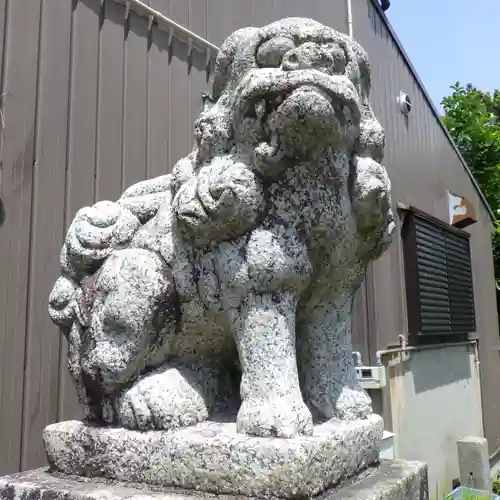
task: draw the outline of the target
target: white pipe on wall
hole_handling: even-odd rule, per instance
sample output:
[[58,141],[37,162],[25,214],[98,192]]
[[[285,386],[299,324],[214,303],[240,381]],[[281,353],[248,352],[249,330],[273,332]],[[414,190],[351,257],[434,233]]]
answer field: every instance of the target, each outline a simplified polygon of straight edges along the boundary
[[352,0],[347,0],[347,14],[348,30],[348,34],[351,38],[353,35],[353,26],[352,7]]

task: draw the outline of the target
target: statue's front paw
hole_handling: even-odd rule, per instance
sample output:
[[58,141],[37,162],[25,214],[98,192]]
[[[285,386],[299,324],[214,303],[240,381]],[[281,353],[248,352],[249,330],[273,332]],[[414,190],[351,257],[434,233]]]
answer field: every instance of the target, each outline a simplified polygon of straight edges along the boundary
[[208,418],[208,410],[203,397],[182,375],[177,369],[173,368],[160,373],[155,373],[148,375],[140,380],[132,387],[124,392],[121,396],[118,403],[118,419],[120,424],[129,429],[142,430],[164,430],[193,425]]
[[313,422],[311,414],[309,410],[304,403],[301,397],[280,397],[269,397],[264,400],[247,398],[242,402],[237,419],[237,428],[238,432],[261,437],[270,436],[275,436],[289,438],[301,435],[311,435],[313,432]]
[[344,387],[340,395],[335,403],[335,416],[343,420],[349,420],[362,419],[366,418],[373,413],[371,399],[365,390],[361,388],[354,388]]

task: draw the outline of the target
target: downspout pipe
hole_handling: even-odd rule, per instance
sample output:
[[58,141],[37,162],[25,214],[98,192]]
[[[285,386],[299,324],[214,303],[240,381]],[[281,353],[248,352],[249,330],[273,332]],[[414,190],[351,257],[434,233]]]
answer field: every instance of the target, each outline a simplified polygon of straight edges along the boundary
[[348,34],[351,38],[353,35],[353,26],[352,7],[352,0],[347,0],[347,16],[348,30]]

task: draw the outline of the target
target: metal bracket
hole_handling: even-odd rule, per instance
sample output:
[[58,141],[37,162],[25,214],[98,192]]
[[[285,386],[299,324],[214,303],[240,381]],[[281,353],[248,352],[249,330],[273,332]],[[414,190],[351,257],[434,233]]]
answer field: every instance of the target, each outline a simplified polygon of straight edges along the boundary
[[174,28],[172,27],[170,27],[168,33],[168,46],[171,47],[174,36]]
[[130,15],[131,6],[130,1],[127,0],[125,3],[125,8],[124,19],[127,21]]

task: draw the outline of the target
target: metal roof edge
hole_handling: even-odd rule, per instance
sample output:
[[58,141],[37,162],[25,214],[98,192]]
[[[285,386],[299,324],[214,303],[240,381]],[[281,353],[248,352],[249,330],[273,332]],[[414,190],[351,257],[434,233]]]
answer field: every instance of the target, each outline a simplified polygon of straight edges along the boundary
[[471,171],[467,163],[460,152],[454,140],[442,120],[438,110],[431,98],[403,46],[389,20],[379,4],[377,0],[371,0],[381,18],[384,22],[405,61],[428,102],[431,109],[445,134],[464,167],[480,197],[493,222],[496,222],[497,218]]

